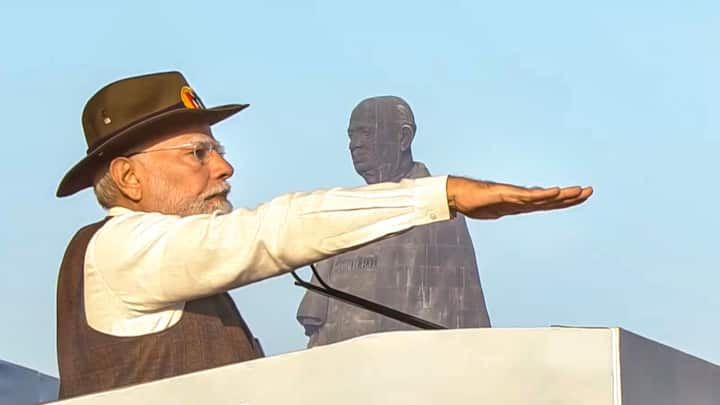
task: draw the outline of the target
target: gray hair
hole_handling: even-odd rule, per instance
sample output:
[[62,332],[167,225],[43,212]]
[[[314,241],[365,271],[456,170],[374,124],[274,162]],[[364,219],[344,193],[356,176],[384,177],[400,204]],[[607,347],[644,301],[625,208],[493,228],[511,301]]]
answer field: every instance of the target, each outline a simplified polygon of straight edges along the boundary
[[97,176],[93,186],[95,195],[97,200],[102,207],[108,209],[116,205],[122,195],[121,191],[110,174],[108,168],[106,168]]

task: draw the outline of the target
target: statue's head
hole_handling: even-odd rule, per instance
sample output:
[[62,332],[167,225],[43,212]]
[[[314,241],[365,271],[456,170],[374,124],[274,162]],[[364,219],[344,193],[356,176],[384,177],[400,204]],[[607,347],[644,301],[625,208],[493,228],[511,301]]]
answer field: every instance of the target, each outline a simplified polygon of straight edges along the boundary
[[350,118],[348,132],[350,140],[349,145],[355,170],[365,179],[368,184],[400,180],[412,164],[411,144],[415,134],[416,127],[413,113],[409,106],[402,98],[394,96],[381,96],[366,99],[360,102],[353,110]]

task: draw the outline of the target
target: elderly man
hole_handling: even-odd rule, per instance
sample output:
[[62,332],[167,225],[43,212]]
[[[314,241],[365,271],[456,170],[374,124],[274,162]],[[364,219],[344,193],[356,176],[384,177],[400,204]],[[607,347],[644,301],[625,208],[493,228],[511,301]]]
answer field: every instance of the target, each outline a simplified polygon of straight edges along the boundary
[[491,219],[507,215],[569,207],[587,200],[593,189],[580,187],[533,189],[445,176],[385,183],[353,189],[340,189],[283,195],[253,209],[233,209],[227,198],[233,167],[223,158],[223,149],[209,127],[247,107],[243,104],[206,108],[178,71],[133,77],[112,83],[99,90],[87,103],[82,118],[88,152],[63,178],[56,194],[63,197],[93,186],[100,204],[108,209],[106,218],[79,230],[70,242],[61,265],[58,283],[58,356],[62,398],[163,378],[260,357],[253,343],[253,337],[226,291],[274,276],[416,226],[450,219],[456,211],[473,218]]
[[[450,220],[419,226],[411,230],[333,257],[316,264],[319,274],[335,288],[344,290],[426,320],[451,328],[489,327],[490,323],[480,282],[473,245],[463,216],[459,214]],[[413,160],[411,145],[416,133],[416,123],[410,106],[401,97],[383,96],[364,99],[352,111],[348,128],[349,146],[355,170],[370,184],[413,178],[423,178],[431,176],[424,164]],[[371,333],[415,328],[386,317],[313,292],[307,292],[298,308],[297,319],[302,324],[309,339],[308,346],[328,344]]]

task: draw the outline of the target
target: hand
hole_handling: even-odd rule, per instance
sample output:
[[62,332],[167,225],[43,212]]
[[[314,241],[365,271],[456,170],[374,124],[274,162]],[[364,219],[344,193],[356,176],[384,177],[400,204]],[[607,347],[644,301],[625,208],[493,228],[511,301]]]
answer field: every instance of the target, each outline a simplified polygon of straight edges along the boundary
[[447,183],[447,195],[450,208],[472,218],[479,219],[496,219],[508,215],[513,215],[538,211],[561,209],[581,204],[591,196],[593,192],[592,187],[582,187],[578,186],[562,188],[558,187],[548,188],[528,188],[506,184],[496,183],[449,176]]

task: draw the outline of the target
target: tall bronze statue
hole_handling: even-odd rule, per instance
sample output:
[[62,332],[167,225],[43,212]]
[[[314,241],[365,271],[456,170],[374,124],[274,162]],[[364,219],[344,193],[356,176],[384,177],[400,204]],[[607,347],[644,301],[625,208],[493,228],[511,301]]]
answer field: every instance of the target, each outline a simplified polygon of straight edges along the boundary
[[[317,263],[318,272],[331,286],[380,303],[449,328],[489,327],[490,323],[480,283],[473,245],[463,216],[458,213],[454,219],[416,227],[404,233],[375,242]],[[416,132],[416,126],[411,107],[401,98],[390,95],[365,99],[353,109],[349,124],[350,150],[355,170],[370,184],[431,176],[424,163],[413,161],[411,146]],[[377,332],[408,329],[412,327],[385,317],[312,292],[307,292],[298,309],[297,318],[310,338],[308,347],[333,343],[354,337]]]

